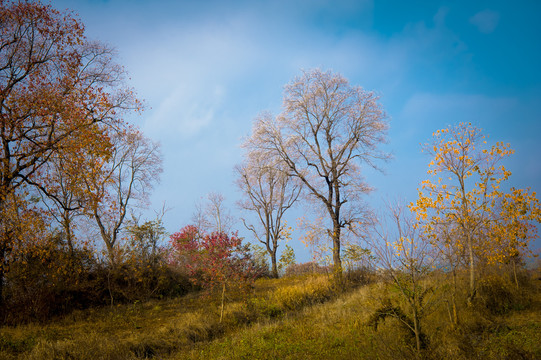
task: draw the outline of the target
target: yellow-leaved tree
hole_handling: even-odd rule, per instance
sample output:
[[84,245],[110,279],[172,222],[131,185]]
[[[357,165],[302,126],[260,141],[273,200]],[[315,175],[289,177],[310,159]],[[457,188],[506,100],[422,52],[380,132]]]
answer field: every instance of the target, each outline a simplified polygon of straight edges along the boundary
[[428,173],[430,178],[422,182],[417,201],[410,204],[424,233],[433,243],[438,244],[444,256],[450,254],[448,261],[460,262],[464,261],[469,271],[469,302],[476,296],[476,267],[478,262],[495,263],[506,261],[528,251],[529,242],[535,234],[535,223],[541,220],[538,200],[535,193],[527,189],[517,189],[511,188],[506,192],[501,184],[510,178],[511,173],[500,162],[514,153],[509,144],[501,142],[489,146],[481,130],[470,123],[461,123],[435,132],[431,143],[425,145],[425,149],[433,158],[429,165]]

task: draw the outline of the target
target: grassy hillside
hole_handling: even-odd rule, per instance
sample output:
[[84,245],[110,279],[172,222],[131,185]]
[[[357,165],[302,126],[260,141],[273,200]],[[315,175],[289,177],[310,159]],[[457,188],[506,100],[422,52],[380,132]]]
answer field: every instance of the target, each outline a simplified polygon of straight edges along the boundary
[[[372,316],[380,309],[383,298],[393,298],[395,304],[401,304],[392,288],[382,283],[375,283],[354,290],[328,302],[308,307],[275,321],[258,322],[208,344],[198,344],[191,350],[185,349],[170,358],[175,359],[347,359],[416,359],[414,338],[410,331],[394,318],[388,318],[375,330],[371,323]],[[486,306],[487,293],[481,293],[482,298],[472,307],[464,306],[460,312],[461,323],[453,329],[450,325],[445,306],[436,307],[424,320],[427,345],[420,357],[427,359],[541,359],[541,344],[538,340],[541,329],[541,299],[539,288],[532,285],[519,298],[515,297],[513,307],[497,315]]]
[[[202,294],[191,294],[180,299],[156,301],[81,311],[45,324],[31,324],[14,327],[5,327],[0,330],[0,359],[270,359],[406,359],[416,357],[411,333],[394,318],[387,318],[375,329],[371,320],[384,301],[390,301],[408,311],[393,287],[377,281],[367,285],[338,292],[325,275],[258,281],[251,293],[230,294],[223,323],[219,323],[219,303],[215,298]],[[505,311],[490,311],[489,307],[498,305],[487,302],[488,292],[480,293],[479,303],[469,307],[465,305],[460,308],[460,324],[453,329],[449,323],[444,298],[424,319],[424,331],[427,336],[427,344],[421,356],[425,358],[474,359],[541,359],[541,345],[538,339],[541,328],[541,299],[539,287],[532,279],[513,295]]]

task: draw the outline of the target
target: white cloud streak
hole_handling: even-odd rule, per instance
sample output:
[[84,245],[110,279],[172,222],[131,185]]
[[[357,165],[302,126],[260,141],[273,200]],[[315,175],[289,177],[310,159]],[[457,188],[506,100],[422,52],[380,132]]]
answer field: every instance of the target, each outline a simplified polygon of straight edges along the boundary
[[470,23],[476,26],[481,33],[488,34],[492,33],[496,28],[498,24],[500,17],[499,13],[492,10],[487,9],[477,13],[472,17],[470,19]]

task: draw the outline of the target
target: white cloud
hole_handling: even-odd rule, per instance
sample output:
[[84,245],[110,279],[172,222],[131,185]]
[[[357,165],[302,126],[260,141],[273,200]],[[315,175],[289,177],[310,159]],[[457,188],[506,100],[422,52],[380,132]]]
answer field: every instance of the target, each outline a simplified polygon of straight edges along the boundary
[[445,7],[440,7],[437,12],[434,16],[433,18],[434,24],[436,28],[440,28],[445,27],[445,21],[447,16],[449,12],[449,8]]
[[149,111],[149,115],[146,120],[145,129],[148,133],[153,134],[159,133],[182,137],[184,138],[194,136],[211,124],[214,119],[215,114],[221,105],[224,95],[224,91],[221,86],[217,85],[212,89],[200,89],[200,91],[192,92],[191,89],[185,86],[180,86],[175,89],[164,99],[157,104],[153,110]]
[[476,26],[480,32],[487,34],[492,33],[496,28],[498,24],[500,16],[498,12],[492,10],[486,9],[476,14],[470,18],[470,23]]

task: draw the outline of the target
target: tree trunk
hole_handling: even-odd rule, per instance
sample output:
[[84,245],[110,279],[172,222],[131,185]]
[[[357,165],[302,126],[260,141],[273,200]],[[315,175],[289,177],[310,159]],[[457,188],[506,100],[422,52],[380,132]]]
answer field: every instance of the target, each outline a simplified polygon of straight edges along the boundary
[[110,263],[110,266],[114,267],[114,266],[116,262],[115,258],[114,247],[110,242],[106,242],[107,252],[108,250],[108,255]]
[[68,262],[67,264],[67,268],[70,272],[74,271],[75,261],[73,241],[73,234],[71,228],[71,219],[70,219],[67,211],[64,211],[63,216],[65,236],[66,236],[66,242],[68,246],[69,256]]
[[[4,277],[4,273],[3,266],[0,264],[0,311],[0,325],[3,323],[4,319],[4,302],[3,295]],[[2,262],[3,264],[3,260],[2,258]]]
[[333,246],[333,272],[336,280],[341,283],[342,279],[342,265],[340,255],[340,237],[341,229],[337,221],[334,221],[333,232],[332,236]]
[[453,328],[457,327],[459,322],[456,302],[457,286],[457,278],[456,269],[453,268],[453,290],[451,295],[452,307],[452,320]]
[[273,278],[277,278],[279,277],[277,264],[276,253],[276,247],[273,252],[271,252],[272,273],[272,275]]
[[5,269],[6,263],[5,259],[6,253],[6,248],[5,246],[1,246],[0,253],[0,323],[1,325],[4,321],[5,316],[4,299],[4,277],[6,272]]
[[512,260],[513,264],[513,271],[514,279],[516,286],[517,290],[519,289],[519,285],[517,276],[516,265],[516,260],[514,259]]
[[110,266],[109,269],[107,271],[107,285],[110,298],[110,306],[113,307],[114,305],[114,299],[112,287],[111,282],[111,272],[113,271]]
[[421,334],[420,323],[418,314],[417,309],[414,309],[413,319],[414,321],[414,331],[415,335],[416,343],[417,356],[420,357],[421,347]]
[[224,281],[223,285],[222,294],[221,305],[220,322],[221,323],[222,323],[224,311],[225,300],[226,284]]
[[68,246],[70,258],[70,263],[73,258],[74,254],[73,241],[73,237],[71,229],[71,220],[67,214],[66,210],[63,215],[63,218],[64,224],[63,224],[66,237],[66,241]]
[[111,266],[115,266],[114,246],[119,226],[112,230],[113,231],[108,232],[103,224],[99,215],[95,209],[94,213],[94,217],[99,227],[101,236],[106,245]]
[[468,232],[467,237],[468,244],[469,260],[469,272],[470,292],[468,296],[468,303],[471,304],[474,298],[476,293],[475,272],[474,252],[473,249],[473,241],[470,234]]
[[448,313],[449,320],[451,324],[451,328],[454,330],[455,329],[453,317],[453,311],[452,306],[453,308],[452,300],[446,300]]
[[476,293],[475,275],[475,263],[473,247],[473,243],[472,234],[470,230],[472,228],[468,224],[468,218],[469,220],[468,211],[468,202],[466,194],[465,187],[464,178],[459,177],[462,198],[461,213],[462,219],[460,224],[462,228],[464,238],[466,239],[468,249],[469,263],[469,287],[470,287],[468,296],[467,301],[469,305],[471,305]]

